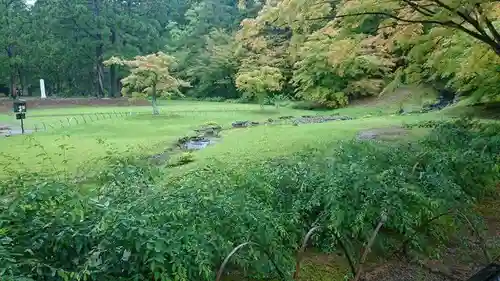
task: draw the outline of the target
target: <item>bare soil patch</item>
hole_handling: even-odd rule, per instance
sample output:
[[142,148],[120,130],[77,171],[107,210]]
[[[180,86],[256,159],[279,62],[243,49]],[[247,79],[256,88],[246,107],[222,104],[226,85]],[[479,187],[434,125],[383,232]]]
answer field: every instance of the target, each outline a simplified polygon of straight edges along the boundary
[[375,128],[367,130],[362,131],[358,133],[357,138],[359,140],[373,140],[375,139],[388,140],[396,138],[403,136],[405,136],[409,133],[407,129],[401,127],[397,127],[396,126],[392,127],[380,128]]

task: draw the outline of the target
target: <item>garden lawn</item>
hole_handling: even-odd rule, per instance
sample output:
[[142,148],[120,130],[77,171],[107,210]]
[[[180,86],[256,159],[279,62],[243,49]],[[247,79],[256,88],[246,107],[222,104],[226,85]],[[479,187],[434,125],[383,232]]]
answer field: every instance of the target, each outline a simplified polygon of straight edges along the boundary
[[[81,107],[35,110],[29,111],[26,120],[26,128],[33,128],[35,123],[39,129],[44,122],[48,130],[44,132],[38,132],[31,135],[4,137],[0,138],[0,165],[2,169],[1,174],[5,175],[10,170],[37,172],[42,171],[61,171],[71,173],[96,170],[102,161],[98,160],[111,152],[115,154],[153,154],[163,150],[180,137],[193,132],[192,130],[207,122],[215,122],[226,126],[237,120],[248,120],[274,118],[283,115],[299,115],[305,112],[285,108],[275,111],[273,107],[269,107],[263,112],[258,105],[199,102],[173,101],[164,103],[161,109],[162,114],[158,116],[151,116],[151,107],[144,106],[136,107]],[[97,119],[96,113],[110,113],[112,112],[131,112],[136,114],[129,116],[115,116]],[[12,115],[0,115],[0,123],[7,124],[19,124]],[[82,114],[86,114],[87,123],[83,123]],[[78,124],[71,117],[79,118]],[[66,122],[70,118],[70,125]]]
[[[173,169],[182,173],[197,169],[207,164],[220,165],[228,169],[242,167],[249,163],[258,163],[270,158],[284,156],[308,148],[327,149],[338,144],[338,141],[355,138],[358,133],[372,129],[379,129],[397,127],[407,123],[429,120],[438,120],[444,118],[437,114],[422,114],[424,115],[401,116],[385,116],[371,117],[342,121],[336,121],[314,124],[302,124],[298,126],[288,125],[261,126],[227,130],[222,132],[220,141],[202,150],[194,152],[194,162]],[[402,141],[420,137],[427,133],[427,129],[411,129],[404,135],[396,136],[397,139]]]
[[[258,105],[183,101],[164,102],[159,116],[152,116],[150,107],[145,106],[131,107],[82,107],[36,110],[30,111],[26,121],[28,127],[33,127],[35,123],[39,129],[42,123],[53,124],[47,131],[24,136],[14,136],[0,139],[0,164],[3,168],[1,174],[6,175],[11,170],[37,172],[52,171],[65,172],[69,174],[86,173],[97,170],[103,162],[102,158],[110,154],[119,154],[150,155],[161,152],[170,147],[178,138],[192,134],[194,129],[208,122],[215,122],[229,129],[233,121],[263,121],[285,115],[299,116],[303,115],[332,114],[332,111],[316,112],[296,110],[288,108],[275,109],[271,105],[262,110]],[[369,117],[372,113],[381,115],[383,111],[379,109],[370,109],[349,108],[335,111],[338,114],[364,118],[348,121],[337,121],[320,124],[261,126],[250,128],[225,130],[219,143],[201,151],[194,152],[195,163],[174,169],[174,171],[186,171],[209,163],[220,162],[225,163],[229,166],[241,164],[248,161],[257,161],[298,151],[306,147],[324,147],[339,140],[352,138],[361,130],[399,125],[403,122],[411,122],[420,119],[431,119],[438,118],[436,114],[412,116],[379,116]],[[96,120],[95,113],[110,113],[112,112],[133,112],[128,116],[113,116],[109,119]],[[0,123],[16,123],[12,116],[2,115],[0,119]],[[87,119],[94,114],[93,121],[83,124],[80,114],[88,114]],[[79,116],[78,124],[70,117]],[[70,118],[70,125],[66,124]]]

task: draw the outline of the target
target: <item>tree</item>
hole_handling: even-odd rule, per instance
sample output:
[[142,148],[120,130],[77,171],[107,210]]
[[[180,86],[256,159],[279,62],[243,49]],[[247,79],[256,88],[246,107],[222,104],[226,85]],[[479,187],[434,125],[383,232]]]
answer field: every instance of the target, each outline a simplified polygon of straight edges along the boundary
[[269,93],[279,91],[282,89],[282,83],[283,77],[280,70],[277,68],[268,66],[264,66],[259,69],[247,72],[239,73],[236,79],[236,84],[238,88],[244,92],[246,96],[251,97],[255,97],[259,102],[262,107]]
[[209,33],[205,38],[205,46],[195,58],[193,65],[185,65],[184,74],[194,87],[189,91],[186,94],[197,97],[214,97],[237,98],[241,95],[237,90],[235,83],[235,78],[239,64],[238,58],[235,52],[236,44],[233,36],[222,30],[217,29]]
[[246,16],[255,16],[255,11],[251,9],[247,10],[239,10],[234,0],[203,0],[192,3],[185,13],[182,21],[170,21],[168,28],[168,37],[167,50],[179,60],[180,69],[179,74],[183,79],[189,80],[193,86],[185,95],[197,97],[212,97],[237,98],[240,94],[236,88],[234,78],[240,63],[235,52],[236,47],[234,34],[238,27],[238,23]]
[[[23,81],[20,75],[21,69],[25,62],[25,37],[27,17],[28,13],[27,14],[26,4],[20,0],[0,0],[0,71],[7,73],[11,95],[14,95],[16,88],[20,90]],[[3,75],[0,75],[0,83],[8,81],[2,81]]]
[[141,97],[145,98],[150,97],[152,101],[153,114],[159,114],[159,110],[157,106],[157,98],[160,96],[168,97],[174,94],[181,94],[179,90],[182,87],[188,87],[190,84],[171,75],[171,71],[175,66],[176,62],[174,57],[165,54],[161,52],[144,56],[137,56],[132,60],[126,60],[115,57],[113,57],[103,63],[106,65],[119,65],[129,67],[131,72],[128,76],[121,80],[123,84],[122,94],[125,96],[130,94],[134,97]]
[[458,30],[463,32],[489,46],[496,54],[500,56],[500,31],[494,26],[494,21],[499,19],[500,13],[500,7],[498,1],[488,0],[470,0],[466,1],[458,0],[393,0],[387,1],[363,0],[342,0],[336,4],[336,8],[332,14],[315,18],[309,18],[309,20],[316,19],[334,19],[350,17],[354,17],[353,21],[359,21],[359,19],[368,16],[377,16],[391,19],[398,23],[411,24],[419,24],[441,26]]

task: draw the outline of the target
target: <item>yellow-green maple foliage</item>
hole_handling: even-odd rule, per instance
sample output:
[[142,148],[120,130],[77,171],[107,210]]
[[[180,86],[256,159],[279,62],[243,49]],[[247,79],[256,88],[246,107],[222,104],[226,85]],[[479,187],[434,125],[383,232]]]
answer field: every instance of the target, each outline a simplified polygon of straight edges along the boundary
[[242,47],[240,53],[243,59],[239,69],[256,69],[265,65],[278,68],[283,75],[286,89],[294,88],[296,97],[311,100],[332,107],[345,106],[351,99],[388,92],[392,88],[403,83],[415,83],[437,85],[472,97],[477,101],[489,101],[498,99],[499,95],[495,89],[499,82],[500,38],[496,28],[500,25],[500,4],[484,0],[461,1],[457,0],[424,0],[420,1],[376,0],[343,0],[336,2],[317,0],[268,0],[256,18],[244,20],[237,38]]
[[242,53],[243,59],[241,69],[250,68],[256,68],[267,65],[277,68],[283,73],[289,88],[295,89],[295,96],[302,99],[311,100],[329,107],[336,107],[345,106],[351,98],[377,94],[384,88],[386,77],[394,65],[393,60],[388,53],[381,50],[373,49],[369,40],[370,36],[362,33],[353,33],[346,30],[338,23],[332,20],[324,20],[319,22],[309,21],[309,18],[325,17],[332,12],[332,5],[320,0],[285,0],[281,1],[268,1],[256,18],[243,21],[238,39],[244,47]]
[[181,94],[180,88],[189,86],[189,83],[175,77],[171,73],[171,69],[175,67],[176,63],[175,58],[162,52],[155,53],[144,56],[137,56],[132,60],[127,60],[115,57],[110,58],[109,60],[105,61],[105,65],[117,65],[129,67],[130,74],[121,80],[123,85],[122,92],[124,96],[131,96],[135,98],[147,98],[151,96],[153,108],[153,114],[159,113],[156,103],[156,99],[161,96],[166,97],[176,94]]
[[260,104],[263,104],[266,97],[267,97],[268,93],[280,91],[282,89],[282,85],[283,77],[280,70],[277,68],[268,66],[264,66],[260,68],[250,71],[239,73],[236,79],[236,85],[239,89],[243,91],[245,96],[250,97],[254,97],[258,100]]

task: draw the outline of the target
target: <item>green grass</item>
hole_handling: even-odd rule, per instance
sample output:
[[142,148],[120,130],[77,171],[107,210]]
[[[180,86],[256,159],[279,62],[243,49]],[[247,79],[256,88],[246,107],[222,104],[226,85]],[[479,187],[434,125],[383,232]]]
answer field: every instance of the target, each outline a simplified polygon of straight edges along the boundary
[[[211,163],[221,163],[229,167],[242,165],[249,162],[256,162],[277,156],[283,156],[309,147],[321,149],[326,148],[339,141],[353,138],[361,131],[376,128],[382,128],[400,125],[405,122],[411,122],[421,120],[434,119],[438,116],[428,115],[400,117],[393,117],[389,116],[330,122],[318,124],[307,124],[296,126],[289,125],[267,126],[239,129],[223,131],[221,142],[195,153],[195,162],[176,168],[181,171],[196,169],[203,165]],[[421,134],[422,130],[414,130],[410,134],[414,136]]]
[[[232,122],[245,120],[260,121],[285,115],[310,115],[335,113],[361,118],[356,120],[294,126],[290,125],[268,126],[260,126],[251,128],[224,130],[220,143],[194,153],[195,162],[175,169],[174,171],[186,171],[213,162],[229,163],[236,165],[249,161],[260,161],[269,157],[285,155],[309,147],[324,147],[339,140],[354,137],[359,130],[392,126],[421,119],[435,119],[437,114],[410,116],[392,116],[378,108],[355,107],[326,112],[316,112],[295,110],[287,108],[276,109],[270,106],[263,111],[258,105],[183,101],[170,101],[163,104],[159,117],[150,115],[151,108],[146,106],[134,107],[82,107],[36,110],[30,111],[26,121],[28,127],[44,123],[54,125],[45,132],[40,132],[27,136],[15,136],[0,139],[0,152],[3,156],[0,164],[14,170],[41,171],[54,170],[72,173],[96,169],[103,163],[97,159],[106,156],[112,146],[114,153],[139,155],[159,153],[169,147],[180,137],[192,134],[194,129],[208,122],[215,122],[228,128]],[[114,116],[110,119],[101,120],[84,123],[82,118],[77,125],[74,119],[70,119],[71,127],[67,123],[67,119],[79,114],[92,114],[118,111],[138,113],[132,116],[120,117]],[[0,115],[0,123],[16,123],[12,115]],[[10,159],[6,155],[18,157],[19,160]],[[99,141],[104,139],[106,146]]]

